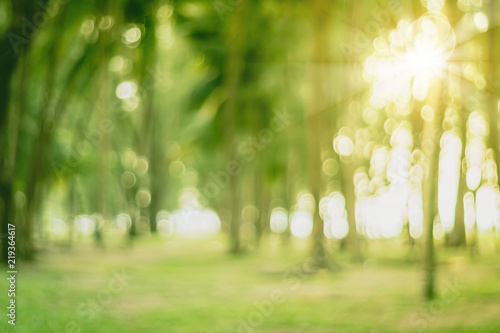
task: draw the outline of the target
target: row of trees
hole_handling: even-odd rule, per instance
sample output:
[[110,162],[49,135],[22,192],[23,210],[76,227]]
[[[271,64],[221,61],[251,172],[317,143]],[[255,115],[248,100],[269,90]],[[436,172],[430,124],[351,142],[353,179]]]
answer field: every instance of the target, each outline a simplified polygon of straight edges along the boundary
[[[460,166],[454,228],[446,235],[448,244],[465,245],[464,196],[466,192],[467,148],[472,136],[467,124],[473,106],[484,110],[490,124],[487,144],[497,165],[500,161],[497,131],[498,109],[492,83],[497,81],[495,29],[471,39],[458,38],[456,68],[443,64],[424,97],[417,93],[419,73],[429,70],[420,58],[410,77],[409,101],[393,95],[400,87],[393,83],[380,92],[368,76],[368,56],[380,50],[382,60],[389,58],[383,38],[393,40],[407,18],[429,15],[431,23],[440,28],[445,10],[451,22],[486,8],[455,8],[452,3],[443,8],[408,7],[403,4],[317,0],[305,4],[292,1],[205,1],[115,0],[111,1],[25,0],[3,4],[7,19],[1,24],[2,70],[0,109],[1,144],[0,181],[3,246],[3,261],[7,261],[7,225],[13,222],[18,226],[18,249],[25,261],[35,257],[34,239],[45,237],[43,212],[53,209],[64,216],[71,237],[76,215],[96,213],[94,238],[99,245],[103,242],[102,226],[109,225],[114,216],[125,212],[129,217],[128,240],[146,231],[156,234],[159,215],[163,209],[214,207],[223,221],[223,230],[229,234],[231,253],[241,253],[250,243],[259,244],[262,236],[269,232],[269,217],[274,207],[284,207],[288,213],[298,209],[297,196],[306,189],[314,200],[312,253],[320,259],[317,268],[332,268],[334,262],[327,255],[325,232],[326,215],[320,203],[332,193],[342,193],[349,230],[342,242],[356,262],[362,260],[361,242],[366,235],[360,220],[360,201],[378,196],[397,182],[391,175],[387,156],[381,175],[375,172],[375,150],[381,147],[390,151],[399,147],[395,129],[404,129],[413,136],[403,151],[411,156],[396,168],[406,185],[422,188],[425,249],[426,296],[431,299],[434,293],[434,234],[437,205],[440,154],[439,143],[446,129],[461,139]],[[449,78],[454,69],[462,76],[462,64],[476,66],[474,83]],[[242,237],[241,225],[249,219],[254,224],[252,240]],[[488,50],[486,66],[475,53],[478,48]],[[491,1],[489,24],[493,27],[496,8]],[[392,95],[384,105],[374,101],[385,93]],[[411,39],[404,54],[410,55],[417,49]],[[424,174],[423,181],[410,182],[421,169]],[[481,94],[473,103],[466,104],[467,96]]]

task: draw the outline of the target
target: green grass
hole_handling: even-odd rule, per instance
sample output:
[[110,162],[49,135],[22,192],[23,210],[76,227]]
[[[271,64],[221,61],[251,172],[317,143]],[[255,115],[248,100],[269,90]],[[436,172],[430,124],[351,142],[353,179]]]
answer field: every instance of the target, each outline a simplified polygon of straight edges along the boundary
[[[405,251],[399,246],[389,243],[372,245],[369,251],[369,259],[360,265],[350,264],[342,255],[336,255],[342,269],[335,273],[320,271],[311,277],[294,269],[306,258],[307,248],[305,243],[285,247],[269,244],[262,250],[238,257],[230,257],[224,253],[224,245],[217,240],[163,241],[148,239],[136,244],[133,249],[114,249],[101,250],[86,246],[76,246],[71,250],[49,249],[40,255],[36,263],[18,266],[16,327],[9,326],[4,313],[0,327],[0,332],[42,333],[47,332],[124,332],[194,332],[257,332],[280,333],[311,332],[365,332],[369,333],[404,332],[500,332],[500,258],[490,255],[470,260],[468,254],[442,249],[438,274],[438,298],[430,303],[423,302],[420,296],[421,278],[419,266],[405,262]],[[132,279],[122,289],[114,282],[113,272],[124,270]],[[8,286],[5,278],[0,284],[2,308],[6,307]],[[92,311],[87,302],[100,296],[109,297],[96,301],[100,308]],[[448,285],[457,282],[457,290],[451,290]]]

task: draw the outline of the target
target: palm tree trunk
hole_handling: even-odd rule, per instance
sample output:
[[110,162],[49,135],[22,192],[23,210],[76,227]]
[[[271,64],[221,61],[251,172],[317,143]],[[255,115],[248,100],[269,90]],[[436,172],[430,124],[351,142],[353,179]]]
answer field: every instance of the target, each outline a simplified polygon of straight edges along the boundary
[[434,96],[430,96],[430,99],[433,103],[433,117],[432,121],[424,123],[422,145],[424,153],[427,159],[427,164],[428,168],[426,177],[423,184],[424,233],[424,289],[423,291],[425,299],[430,300],[434,298],[435,294],[435,254],[434,237],[433,233],[434,229],[434,220],[437,213],[436,204],[438,188],[437,190],[439,170],[439,157],[440,153],[439,144],[442,132],[442,123],[444,115],[444,109],[441,103],[439,102],[442,98],[442,91],[440,83],[436,83],[434,89]]
[[[235,159],[237,150],[235,128],[236,124],[237,102],[237,98],[242,66],[245,32],[245,13],[248,1],[243,0],[237,8],[230,19],[227,44],[229,45],[229,55],[226,82],[227,99],[223,110],[225,126],[224,150],[227,163]],[[231,212],[230,231],[230,253],[237,254],[242,251],[240,238],[241,208],[240,177],[237,175],[230,179],[228,198],[228,204]]]
[[307,117],[308,161],[308,169],[307,171],[309,188],[316,202],[315,209],[313,215],[313,246],[312,253],[317,263],[317,268],[329,268],[330,265],[327,251],[325,245],[324,222],[319,213],[319,202],[322,196],[322,166],[321,151],[324,134],[324,112],[327,106],[327,98],[324,86],[328,79],[324,70],[328,57],[327,45],[328,45],[327,27],[330,11],[330,5],[329,1],[323,0],[315,0],[313,3],[313,17],[312,48],[311,69],[312,91],[310,100],[309,113]]

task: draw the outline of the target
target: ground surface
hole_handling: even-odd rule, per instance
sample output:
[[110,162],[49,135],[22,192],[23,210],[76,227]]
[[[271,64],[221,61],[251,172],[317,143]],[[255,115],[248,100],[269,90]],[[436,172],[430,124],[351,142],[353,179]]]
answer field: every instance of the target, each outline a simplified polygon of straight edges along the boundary
[[[416,265],[405,261],[405,251],[391,243],[380,248],[368,249],[368,259],[361,265],[350,264],[342,255],[336,255],[342,269],[336,273],[321,271],[311,277],[296,266],[307,258],[304,246],[267,246],[267,250],[238,257],[225,255],[222,243],[215,240],[165,242],[158,240],[136,244],[133,249],[108,248],[104,251],[84,246],[77,246],[70,250],[48,250],[40,255],[37,263],[18,266],[16,327],[9,326],[4,313],[0,325],[0,332],[44,333],[49,332],[123,332],[170,332],[174,333],[223,332],[266,332],[270,333],[327,332],[366,332],[370,333],[401,332],[500,332],[500,258],[490,254],[472,260],[465,252],[441,251],[438,280],[439,297],[431,303],[422,302],[420,295],[421,276]],[[2,279],[0,283],[2,309],[7,305],[7,279]]]

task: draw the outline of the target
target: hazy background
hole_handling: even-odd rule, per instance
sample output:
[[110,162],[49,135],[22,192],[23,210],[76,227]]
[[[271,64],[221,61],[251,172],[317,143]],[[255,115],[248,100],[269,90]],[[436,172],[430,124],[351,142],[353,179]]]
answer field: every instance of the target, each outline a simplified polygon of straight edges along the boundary
[[[0,0],[0,204],[3,263],[9,263],[12,223],[16,231],[16,327],[3,315],[0,332],[439,332],[500,332],[500,219],[498,113],[500,4],[492,0],[351,1],[345,0],[208,0],[87,0]],[[9,305],[7,279],[0,283],[3,308]]]

